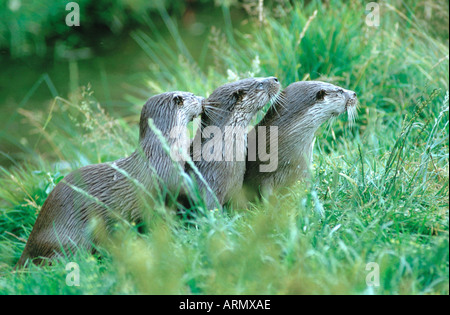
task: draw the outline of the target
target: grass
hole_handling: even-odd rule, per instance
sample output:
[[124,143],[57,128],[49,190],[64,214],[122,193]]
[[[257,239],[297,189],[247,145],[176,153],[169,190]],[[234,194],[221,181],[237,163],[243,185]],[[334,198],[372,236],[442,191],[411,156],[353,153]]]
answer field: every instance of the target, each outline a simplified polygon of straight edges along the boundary
[[[449,166],[448,161],[449,121],[448,104],[449,74],[448,21],[432,21],[432,28],[423,13],[425,1],[395,1],[381,6],[380,27],[374,28],[365,25],[365,7],[359,4],[330,1],[328,5],[313,0],[309,5],[274,7],[272,11],[266,10],[263,21],[250,17],[248,31],[237,32],[228,20],[226,30],[212,29],[198,61],[186,54],[186,46],[176,26],[166,13],[160,13],[172,36],[163,38],[151,24],[132,35],[149,57],[150,69],[146,86],[134,91],[143,95],[171,90],[186,90],[206,96],[216,87],[235,77],[276,75],[285,86],[297,80],[308,79],[324,80],[357,91],[360,102],[359,116],[354,127],[349,129],[345,117],[321,129],[317,136],[310,184],[291,187],[288,194],[278,195],[266,202],[251,204],[245,209],[231,209],[225,213],[210,211],[197,218],[194,226],[188,226],[163,209],[149,209],[155,213],[148,233],[138,234],[132,229],[124,229],[114,247],[109,247],[100,260],[82,250],[74,258],[63,258],[53,267],[31,267],[27,271],[12,273],[12,267],[20,255],[38,212],[49,192],[60,179],[71,170],[87,164],[113,160],[131,153],[137,144],[137,115],[144,100],[129,96],[136,105],[136,117],[114,119],[106,115],[87,87],[75,104],[58,98],[45,115],[25,111],[19,112],[39,136],[39,145],[31,145],[27,161],[1,171],[0,202],[0,294],[126,294],[130,293],[197,294],[448,294],[449,272],[448,198]],[[76,261],[81,269],[80,287],[67,287],[65,265],[70,261]],[[380,286],[366,286],[367,264],[376,262],[380,269]],[[433,13],[445,11],[448,20],[448,2],[436,2]]]

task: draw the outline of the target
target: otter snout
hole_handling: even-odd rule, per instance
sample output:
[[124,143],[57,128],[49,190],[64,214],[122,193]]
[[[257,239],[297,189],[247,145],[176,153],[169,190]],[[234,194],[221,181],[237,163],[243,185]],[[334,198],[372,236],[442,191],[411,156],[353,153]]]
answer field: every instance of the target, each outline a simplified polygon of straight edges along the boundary
[[261,88],[265,90],[266,91],[270,101],[272,101],[278,94],[280,90],[281,86],[281,85],[277,77],[266,77],[268,78],[263,78],[260,84],[261,84]]
[[347,100],[352,100],[357,99],[357,95],[356,92],[350,90],[346,90],[345,93]]
[[192,94],[192,99],[191,97],[190,102],[192,106],[192,118],[196,117],[200,115],[204,112],[205,106],[205,98],[201,96],[193,95]]
[[347,113],[349,118],[350,126],[354,124],[357,117],[357,107],[358,101],[356,92],[348,90],[346,90],[346,99],[345,110]]
[[273,81],[275,83],[279,84],[279,80],[275,77],[270,77],[265,80]]
[[198,102],[200,106],[199,107],[199,113],[198,111],[197,116],[203,113],[205,109],[206,102],[206,98],[200,96],[196,96],[197,102]]
[[275,86],[279,86],[280,84],[279,80],[275,77],[266,77],[264,78],[258,78],[259,83],[260,81],[260,85],[262,84],[266,87],[273,85]]
[[356,92],[349,90],[345,90],[345,95],[346,99],[345,110],[347,110],[348,111],[350,107],[355,107],[357,104],[357,96]]
[[265,78],[264,81],[266,83],[269,85],[273,85],[276,89],[279,89],[280,85],[280,84],[279,80],[275,77],[267,77],[269,78]]

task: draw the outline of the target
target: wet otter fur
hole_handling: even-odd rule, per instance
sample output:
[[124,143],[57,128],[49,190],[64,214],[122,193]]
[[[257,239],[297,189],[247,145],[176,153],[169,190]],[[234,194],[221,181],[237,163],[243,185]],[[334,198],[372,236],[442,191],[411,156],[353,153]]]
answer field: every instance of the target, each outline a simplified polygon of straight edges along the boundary
[[[275,99],[280,89],[280,84],[274,76],[264,78],[249,78],[226,84],[219,87],[205,100],[205,111],[202,120],[202,130],[197,133],[193,143],[193,149],[192,154],[195,165],[198,169],[207,185],[196,175],[196,181],[206,203],[208,209],[220,208],[234,196],[238,193],[242,185],[245,169],[245,161],[247,141],[247,130],[250,122],[254,115],[268,103]],[[214,137],[211,138],[211,134],[206,131],[213,126]],[[210,158],[205,158],[205,153],[211,154]],[[235,134],[231,133],[233,130],[237,131]],[[220,134],[217,138],[216,132]]]
[[175,126],[186,126],[191,119],[201,114],[203,98],[187,92],[169,92],[151,97],[143,107],[140,118],[139,141],[139,148],[128,157],[117,160],[111,163],[104,163],[86,166],[72,172],[59,182],[49,195],[40,212],[21,256],[15,268],[24,266],[29,259],[38,265],[63,253],[73,253],[80,248],[92,249],[92,245],[97,243],[101,237],[118,219],[133,220],[140,218],[142,207],[151,202],[149,196],[158,184],[163,184],[169,189],[176,189],[179,184],[179,172],[148,124],[150,118],[166,138]]
[[[269,110],[260,123],[255,126],[253,135],[258,139],[259,127],[266,127],[266,131],[269,136],[265,138],[266,147],[257,149],[269,153],[270,126],[276,126],[278,130],[278,151],[269,154],[277,154],[278,166],[273,172],[261,172],[260,165],[266,164],[257,157],[256,161],[247,161],[244,183],[246,189],[265,196],[271,195],[274,190],[290,186],[308,175],[308,171],[311,161],[315,137],[315,133],[320,126],[331,118],[347,112],[352,123],[356,116],[357,97],[355,92],[341,88],[332,84],[319,81],[303,81],[290,84],[280,95],[279,99]],[[260,191],[255,192],[255,188]]]

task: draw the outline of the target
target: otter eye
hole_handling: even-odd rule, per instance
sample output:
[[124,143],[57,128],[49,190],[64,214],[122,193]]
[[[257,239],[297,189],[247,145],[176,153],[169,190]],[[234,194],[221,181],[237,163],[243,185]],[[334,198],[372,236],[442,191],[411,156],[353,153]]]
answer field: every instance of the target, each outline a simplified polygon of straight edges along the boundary
[[262,82],[260,83],[259,83],[258,87],[259,89],[263,89],[264,85]]
[[318,93],[317,91],[316,98],[318,100],[323,100],[326,94],[326,91],[322,89],[322,91],[321,89]]
[[183,97],[178,95],[176,96],[174,96],[173,101],[174,99],[174,103],[178,106],[184,105],[183,104]]
[[236,100],[236,102],[238,102],[242,100],[245,94],[246,93],[242,90],[237,90],[239,91],[234,92],[234,94],[233,94]]
[[339,88],[338,93],[343,94],[344,92],[341,88],[340,90]]

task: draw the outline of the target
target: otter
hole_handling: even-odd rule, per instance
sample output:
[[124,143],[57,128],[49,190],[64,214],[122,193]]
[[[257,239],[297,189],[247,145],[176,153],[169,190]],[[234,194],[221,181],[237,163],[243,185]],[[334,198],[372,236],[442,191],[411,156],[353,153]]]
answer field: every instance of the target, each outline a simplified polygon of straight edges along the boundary
[[[86,166],[70,173],[56,185],[44,203],[29,237],[24,250],[15,268],[25,265],[28,260],[33,260],[33,263],[41,264],[63,253],[73,253],[81,247],[92,251],[94,246],[118,219],[133,220],[141,218],[142,207],[149,204],[149,194],[155,192],[157,185],[164,185],[169,190],[179,187],[179,171],[149,125],[149,118],[153,119],[155,127],[167,138],[173,128],[179,126],[186,126],[195,117],[202,113],[204,98],[196,96],[192,93],[175,91],[159,94],[148,99],[141,112],[139,128],[139,148],[128,157],[117,160],[111,163],[104,163]],[[93,223],[100,222],[96,227]]]
[[264,78],[249,78],[225,84],[214,90],[212,94],[206,99],[204,113],[206,117],[202,117],[203,129],[198,131],[192,143],[192,155],[195,165],[203,177],[194,176],[206,206],[209,210],[216,208],[220,208],[232,198],[242,187],[245,169],[245,161],[247,141],[247,130],[252,117],[267,104],[276,98],[280,89],[280,84],[277,78],[272,77]]
[[[260,123],[250,132],[256,142],[259,138],[258,133],[265,129],[268,133],[270,140],[270,125],[278,128],[278,139],[271,139],[278,141],[278,150],[268,153],[278,159],[278,167],[272,171],[262,172],[260,168],[264,163],[258,156],[254,161],[247,160],[244,181],[245,188],[256,193],[256,195],[267,197],[275,190],[286,187],[308,176],[309,165],[312,159],[312,155],[315,138],[315,133],[320,126],[331,118],[347,112],[351,123],[353,123],[357,113],[357,97],[354,91],[347,90],[329,83],[318,81],[303,81],[292,83],[281,92],[279,99],[268,111]],[[264,144],[260,144],[258,151],[263,149],[269,152],[270,141],[265,140]]]

